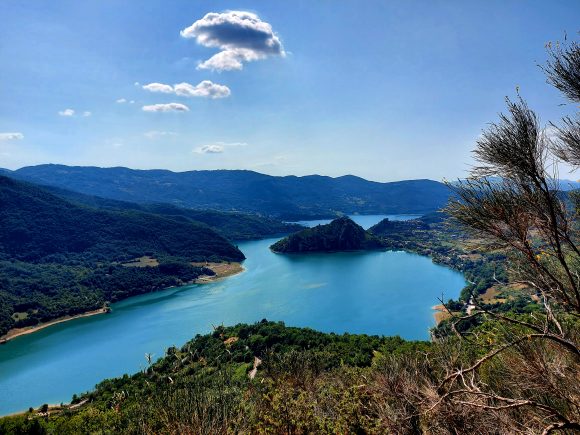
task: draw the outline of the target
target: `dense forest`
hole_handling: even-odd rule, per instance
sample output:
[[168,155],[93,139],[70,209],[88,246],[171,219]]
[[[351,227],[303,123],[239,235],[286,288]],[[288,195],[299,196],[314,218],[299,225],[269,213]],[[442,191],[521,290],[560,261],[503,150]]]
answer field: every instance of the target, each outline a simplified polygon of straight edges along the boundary
[[[13,327],[25,326],[67,315],[72,315],[99,308],[106,304],[129,296],[195,280],[198,276],[214,274],[210,269],[192,266],[190,262],[217,261],[241,261],[245,256],[225,238],[206,225],[187,219],[177,219],[136,210],[100,210],[66,201],[34,185],[0,176],[0,286],[0,336]],[[148,255],[157,261],[158,267],[127,267],[122,263]]]
[[313,228],[308,228],[288,236],[272,245],[271,248],[274,252],[285,253],[331,252],[376,249],[383,247],[380,239],[369,233],[360,226],[347,217],[342,217],[334,220],[328,224],[323,225],[319,225]]
[[231,241],[263,238],[286,234],[303,229],[300,225],[290,223],[261,214],[253,213],[228,212],[208,209],[202,210],[190,208],[184,208],[165,203],[136,203],[105,198],[84,194],[70,190],[49,186],[41,186],[46,190],[55,195],[74,203],[101,209],[123,211],[133,210],[160,215],[180,220],[186,219],[195,222],[205,224]]
[[284,219],[289,221],[330,217],[357,212],[363,214],[426,213],[441,208],[448,201],[450,189],[442,183],[430,180],[413,180],[387,183],[373,182],[352,175],[334,178],[317,175],[276,177],[250,171],[236,170],[193,171],[177,173],[165,170],[136,170],[124,168],[73,167],[61,165],[37,165],[8,172],[12,177],[111,199],[143,203],[167,203],[187,208],[250,212]]
[[181,257],[196,261],[202,261],[211,257],[220,260],[239,261],[244,258],[242,253],[223,237],[219,235],[205,225],[186,221],[182,222],[153,214],[136,211],[104,211],[75,205],[48,193],[33,185],[16,181],[6,177],[0,177],[0,200],[2,204],[0,213],[0,258],[39,262],[54,261],[61,254],[87,261],[119,261],[144,255]]

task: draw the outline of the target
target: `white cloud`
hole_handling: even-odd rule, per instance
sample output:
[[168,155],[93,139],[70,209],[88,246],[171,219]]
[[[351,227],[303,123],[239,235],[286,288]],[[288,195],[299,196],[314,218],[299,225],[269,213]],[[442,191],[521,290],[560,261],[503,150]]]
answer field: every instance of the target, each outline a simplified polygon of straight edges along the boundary
[[207,153],[224,153],[227,147],[234,147],[247,146],[247,143],[243,142],[215,142],[217,143],[203,145],[193,150],[194,152],[202,154]]
[[158,83],[152,83],[142,86],[142,88],[151,92],[169,93],[173,93],[174,91],[172,86],[164,84]]
[[61,116],[70,117],[74,116],[75,112],[73,109],[67,108],[67,109],[60,111],[57,113]]
[[156,139],[161,137],[172,136],[177,136],[177,133],[169,131],[149,131],[145,133],[143,135],[149,139]]
[[174,85],[174,90],[177,95],[191,97],[202,97],[214,99],[230,97],[231,91],[227,86],[214,83],[208,80],[204,80],[195,86],[188,83],[182,83]]
[[230,50],[222,51],[213,56],[209,59],[199,64],[197,69],[208,69],[220,71],[229,70],[241,70],[243,67],[243,62],[248,62],[263,59],[267,56],[247,49],[232,49]]
[[173,86],[160,83],[151,83],[142,87],[142,88],[151,92],[172,93],[179,96],[190,97],[210,98],[213,99],[225,98],[231,95],[231,91],[227,86],[214,83],[209,80],[204,80],[195,86],[185,82],[177,84]]
[[220,71],[229,70],[241,70],[244,63],[267,58],[269,56],[285,56],[285,52],[279,37],[274,33],[271,25],[263,21],[254,13],[243,11],[227,11],[222,13],[208,13],[202,18],[180,32],[181,36],[185,38],[195,38],[197,43],[206,47],[218,47],[221,51],[198,65],[198,69],[208,69]]
[[131,100],[130,99],[129,104],[134,104],[135,102],[135,100]]
[[116,102],[117,103],[122,104],[127,102],[128,101],[124,98],[119,98],[121,99],[117,99]]
[[166,104],[157,104],[142,106],[142,110],[146,112],[186,112],[190,110],[186,105],[178,103],[168,103]]
[[195,149],[194,152],[202,154],[210,153],[211,154],[223,153],[224,151],[224,146],[217,144],[212,144],[210,145],[204,145]]
[[23,134],[19,132],[3,132],[5,133],[0,133],[0,141],[4,141],[21,140],[25,137],[24,136]]
[[82,115],[84,117],[88,117],[92,115],[92,112],[88,111],[84,111]]

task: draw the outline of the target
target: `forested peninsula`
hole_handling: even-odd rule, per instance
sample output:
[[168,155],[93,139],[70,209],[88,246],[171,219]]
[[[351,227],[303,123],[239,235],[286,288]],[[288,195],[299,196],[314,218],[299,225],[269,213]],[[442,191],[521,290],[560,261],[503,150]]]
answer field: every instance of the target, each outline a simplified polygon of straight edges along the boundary
[[359,225],[347,217],[340,217],[327,224],[305,229],[289,236],[277,242],[271,246],[272,251],[280,253],[302,253],[325,252],[352,251],[380,249],[383,245],[379,238],[366,231]]

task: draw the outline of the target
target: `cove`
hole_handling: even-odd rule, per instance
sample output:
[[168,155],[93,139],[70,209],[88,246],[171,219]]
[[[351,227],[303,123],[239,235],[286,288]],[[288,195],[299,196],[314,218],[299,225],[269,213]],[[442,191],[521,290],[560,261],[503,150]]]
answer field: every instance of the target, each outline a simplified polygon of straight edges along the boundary
[[153,353],[155,358],[163,356],[165,349],[173,345],[180,346],[196,335],[211,332],[212,325],[259,321],[263,318],[284,321],[287,325],[309,327],[327,332],[396,335],[409,339],[428,339],[428,328],[434,325],[432,307],[443,292],[446,298],[456,297],[465,283],[460,273],[432,263],[429,258],[403,252],[361,252],[286,256],[272,253],[268,247],[278,239],[269,239],[238,243],[246,257],[244,273],[210,284],[185,286],[131,298],[113,305],[111,314],[84,318],[52,326],[30,335],[19,337],[0,347],[0,416],[49,403],[69,402],[73,393],[87,391],[103,379],[136,372],[146,366],[145,353]]

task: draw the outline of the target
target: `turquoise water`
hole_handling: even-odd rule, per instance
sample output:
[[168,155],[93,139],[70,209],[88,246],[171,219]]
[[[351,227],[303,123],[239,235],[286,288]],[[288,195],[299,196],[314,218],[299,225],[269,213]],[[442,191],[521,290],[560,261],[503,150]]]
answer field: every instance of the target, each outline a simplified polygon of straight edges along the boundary
[[[417,218],[422,215],[349,215],[350,218],[358,224],[367,229],[379,222],[385,218],[392,220],[408,220]],[[329,223],[332,219],[322,219],[318,220],[308,220],[294,222],[310,227],[313,227],[317,225],[325,224]]]
[[145,352],[159,358],[170,345],[180,346],[197,334],[209,332],[212,324],[231,325],[240,322],[255,322],[263,318],[285,321],[287,325],[310,327],[324,331],[395,335],[410,339],[428,339],[428,328],[434,325],[431,307],[437,303],[437,297],[444,293],[446,298],[457,296],[465,281],[461,274],[434,264],[428,258],[402,252],[377,252],[343,253],[286,256],[272,253],[268,248],[276,239],[238,243],[246,257],[245,272],[215,283],[170,289],[136,297],[114,304],[112,313],[62,323],[14,340],[0,347],[0,416],[46,403],[70,402],[72,394],[89,390],[102,379],[134,372],[146,366]]

